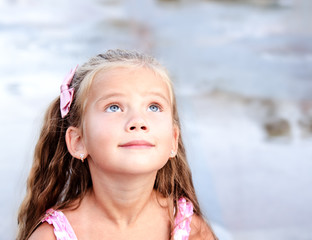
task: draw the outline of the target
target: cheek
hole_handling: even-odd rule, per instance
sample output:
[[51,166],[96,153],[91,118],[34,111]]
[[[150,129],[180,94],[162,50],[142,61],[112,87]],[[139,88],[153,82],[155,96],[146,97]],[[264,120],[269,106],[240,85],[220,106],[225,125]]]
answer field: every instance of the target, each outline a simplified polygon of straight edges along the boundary
[[104,146],[108,144],[113,137],[116,136],[116,130],[114,126],[115,124],[116,126],[116,121],[111,121],[108,119],[106,119],[98,117],[99,118],[94,118],[86,119],[86,121],[84,125],[84,140],[87,147],[88,148],[96,148],[100,146]]
[[175,142],[173,127],[171,124],[167,124],[165,125],[159,126],[159,127],[156,131],[158,130],[159,141],[163,142],[163,145],[165,149],[171,151],[173,146],[174,140]]
[[159,134],[158,135],[163,137],[164,140],[169,141],[173,139],[174,137],[173,123],[172,118],[170,114],[167,114],[169,115],[159,117],[155,117],[151,119],[152,123],[152,127],[154,127],[155,132]]

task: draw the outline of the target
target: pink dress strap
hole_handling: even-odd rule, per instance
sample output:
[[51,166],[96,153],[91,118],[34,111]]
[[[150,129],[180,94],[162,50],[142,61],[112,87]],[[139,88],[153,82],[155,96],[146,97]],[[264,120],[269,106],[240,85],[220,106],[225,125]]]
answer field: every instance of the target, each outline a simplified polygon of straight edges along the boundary
[[175,227],[173,233],[173,239],[176,240],[188,240],[191,230],[191,223],[193,212],[193,204],[189,201],[188,201],[183,197],[179,199],[178,204],[178,210],[177,215],[175,219]]
[[[173,240],[188,240],[191,230],[191,226],[190,228],[193,212],[193,204],[189,201],[184,198],[180,198],[178,202],[178,208],[177,215],[175,219],[175,227],[173,233]],[[41,222],[46,222],[53,225],[54,229],[54,233],[57,240],[78,240],[69,222],[66,217],[61,211],[57,211],[52,209],[48,209],[46,213]]]
[[57,240],[77,240],[77,238],[71,226],[66,217],[61,211],[57,211],[52,209],[48,209],[50,210],[47,210],[42,222],[46,222],[53,225],[54,229],[54,233],[56,237]]

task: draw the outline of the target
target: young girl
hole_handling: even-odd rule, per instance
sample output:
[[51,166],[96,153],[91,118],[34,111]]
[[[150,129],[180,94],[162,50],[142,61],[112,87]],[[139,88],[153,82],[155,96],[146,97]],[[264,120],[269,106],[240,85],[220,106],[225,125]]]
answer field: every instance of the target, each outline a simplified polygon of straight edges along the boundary
[[70,72],[61,86],[61,94],[50,106],[47,111],[39,140],[36,146],[33,165],[28,179],[27,194],[21,206],[18,218],[19,228],[18,240],[28,239],[32,240],[53,239],[61,240],[140,239],[173,239],[177,240],[192,239],[216,239],[211,229],[204,220],[195,193],[182,139],[180,133],[180,124],[172,84],[164,68],[152,58],[133,52],[118,50],[111,50],[103,54],[97,55],[81,66]]

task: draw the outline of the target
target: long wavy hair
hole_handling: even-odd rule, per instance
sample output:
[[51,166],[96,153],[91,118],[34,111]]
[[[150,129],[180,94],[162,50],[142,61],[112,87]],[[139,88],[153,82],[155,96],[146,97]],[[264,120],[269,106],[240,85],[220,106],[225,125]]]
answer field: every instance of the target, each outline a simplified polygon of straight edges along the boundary
[[[73,208],[78,207],[81,201],[89,189],[92,188],[92,184],[88,162],[82,163],[70,155],[67,149],[65,138],[66,129],[70,126],[81,127],[83,115],[88,96],[88,92],[95,75],[101,70],[107,70],[119,67],[133,68],[138,67],[143,67],[151,70],[162,78],[169,86],[171,100],[172,104],[173,122],[180,129],[180,123],[176,105],[176,101],[171,82],[165,68],[154,59],[148,56],[134,52],[119,50],[110,50],[105,53],[97,55],[81,66],[77,70],[71,84],[75,92],[73,101],[68,115],[64,118],[61,117],[60,108],[60,101],[59,97],[53,101],[46,112],[40,136],[35,148],[33,164],[27,182],[27,189],[26,196],[20,207],[18,217],[19,230],[17,239],[20,240],[28,239],[31,234],[40,223],[42,217],[46,210],[52,207],[55,209]],[[174,213],[173,209],[177,207],[178,199],[183,196],[190,200],[194,204],[194,213],[202,217],[200,207],[195,192],[192,180],[191,172],[187,160],[184,145],[180,134],[178,141],[178,148],[177,155],[166,162],[165,166],[158,171],[154,185],[154,189],[169,200],[168,210],[171,221],[171,231],[174,227]]]

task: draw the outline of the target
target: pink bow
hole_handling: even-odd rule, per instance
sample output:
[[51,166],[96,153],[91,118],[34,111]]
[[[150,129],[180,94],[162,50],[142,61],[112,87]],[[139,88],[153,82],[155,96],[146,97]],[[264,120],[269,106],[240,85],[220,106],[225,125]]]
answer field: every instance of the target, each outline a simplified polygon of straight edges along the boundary
[[63,81],[60,88],[61,91],[60,96],[60,109],[62,118],[64,118],[68,113],[70,109],[70,106],[73,100],[74,92],[74,88],[69,88],[70,84],[72,80],[78,65],[76,67],[69,72]]

